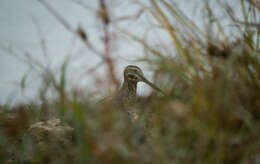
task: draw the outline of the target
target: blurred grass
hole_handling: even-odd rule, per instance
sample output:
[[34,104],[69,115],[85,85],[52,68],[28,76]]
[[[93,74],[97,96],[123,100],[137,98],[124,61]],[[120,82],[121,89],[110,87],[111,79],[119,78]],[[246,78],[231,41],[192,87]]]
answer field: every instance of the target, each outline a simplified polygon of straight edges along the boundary
[[[260,78],[259,19],[260,13],[259,4],[254,1],[240,1],[243,18],[237,17],[231,6],[218,0],[214,7],[220,7],[226,15],[233,27],[222,26],[221,19],[216,16],[210,4],[205,1],[205,32],[201,29],[180,10],[174,2],[165,0],[157,1],[151,0],[149,4],[138,2],[157,23],[160,28],[167,32],[176,50],[166,55],[163,51],[154,47],[141,38],[124,30],[120,30],[123,34],[143,45],[148,55],[138,61],[147,62],[154,71],[154,78],[159,86],[163,86],[168,95],[163,97],[153,93],[147,97],[140,98],[136,105],[140,113],[140,118],[135,123],[130,123],[124,111],[118,109],[109,103],[104,105],[91,102],[81,92],[67,89],[67,78],[66,73],[69,61],[65,61],[61,67],[57,78],[56,73],[48,69],[42,69],[40,74],[42,85],[39,90],[39,98],[42,104],[35,103],[13,107],[6,105],[1,107],[0,118],[0,163],[136,163],[199,163],[217,163],[221,164],[236,163],[260,163]],[[43,150],[28,133],[28,127],[33,123],[51,118],[60,118],[63,123],[73,127],[73,138],[70,146],[63,145],[57,142],[53,142],[46,139],[46,146]],[[49,90],[59,95],[51,100],[47,97]],[[25,88],[26,76],[21,81],[21,88]],[[226,28],[230,28],[236,35],[232,37]],[[30,63],[32,67],[36,63]]]

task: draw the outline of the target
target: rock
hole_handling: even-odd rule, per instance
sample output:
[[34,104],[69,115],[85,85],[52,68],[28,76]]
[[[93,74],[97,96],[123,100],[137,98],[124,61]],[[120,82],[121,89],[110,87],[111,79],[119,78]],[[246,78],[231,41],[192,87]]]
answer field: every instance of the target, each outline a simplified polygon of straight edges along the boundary
[[61,120],[56,118],[45,121],[41,121],[33,124],[29,127],[28,131],[32,138],[35,139],[41,146],[43,141],[54,141],[63,144],[67,145],[68,144],[72,141],[73,128],[67,125],[62,124]]

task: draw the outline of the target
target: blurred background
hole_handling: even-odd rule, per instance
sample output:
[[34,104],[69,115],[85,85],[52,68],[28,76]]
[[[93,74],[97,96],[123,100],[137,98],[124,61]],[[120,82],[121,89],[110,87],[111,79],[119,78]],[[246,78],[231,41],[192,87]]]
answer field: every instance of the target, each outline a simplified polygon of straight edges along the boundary
[[[1,28],[0,35],[0,61],[1,66],[0,73],[1,77],[0,84],[0,103],[3,104],[9,102],[15,103],[22,102],[27,102],[35,98],[37,93],[36,91],[40,84],[39,77],[33,74],[32,68],[28,68],[28,62],[24,61],[25,56],[29,55],[38,62],[54,70],[59,68],[68,57],[71,58],[68,75],[69,83],[69,87],[75,87],[79,89],[94,92],[100,92],[99,96],[104,96],[104,91],[106,87],[101,89],[96,80],[88,71],[97,67],[95,74],[99,79],[105,81],[106,67],[101,58],[92,51],[88,49],[76,35],[64,27],[62,23],[42,5],[39,1],[15,0],[2,0],[0,3],[0,24]],[[120,30],[125,30],[143,38],[151,45],[160,47],[159,44],[164,43],[174,56],[175,48],[171,44],[171,38],[162,30],[158,28],[151,16],[145,13],[138,1],[129,0],[125,1],[112,0],[106,3],[112,22],[109,27],[111,40],[111,56],[114,60],[116,75],[118,79],[122,82],[123,68],[130,64],[139,65],[145,72],[146,76],[151,77],[152,71],[145,62],[137,61],[144,56],[145,52],[141,45],[126,37]],[[99,5],[99,1],[67,0],[58,0],[56,1],[47,1],[67,22],[74,29],[81,27],[86,33],[90,42],[100,51],[104,51],[103,41],[104,33],[102,25],[102,21],[98,15]],[[191,0],[186,2],[178,1],[174,2],[185,14],[188,18],[193,20],[196,25],[202,29],[204,28],[203,15],[205,8],[204,2],[197,0]],[[225,19],[225,15],[221,9],[215,8],[216,2],[210,2],[213,7],[213,11],[217,14],[226,25],[231,24]],[[235,0],[227,2],[237,11],[239,18],[241,15],[240,2]],[[139,94],[148,95],[151,89],[145,85],[139,84]],[[21,90],[20,86],[22,78],[26,89]]]
[[[172,0],[52,0],[0,0],[0,7],[0,163],[130,163],[165,163],[196,164],[207,163],[228,164],[232,163],[245,164],[260,164],[260,158],[260,4],[258,0],[188,0],[184,1]],[[157,92],[144,84],[138,84],[137,98],[132,93],[124,97],[120,89],[123,81],[123,70],[129,64],[138,66],[144,71],[144,76],[157,86],[162,92]],[[132,113],[136,114],[133,121],[127,116]],[[122,100],[121,106],[117,101]]]

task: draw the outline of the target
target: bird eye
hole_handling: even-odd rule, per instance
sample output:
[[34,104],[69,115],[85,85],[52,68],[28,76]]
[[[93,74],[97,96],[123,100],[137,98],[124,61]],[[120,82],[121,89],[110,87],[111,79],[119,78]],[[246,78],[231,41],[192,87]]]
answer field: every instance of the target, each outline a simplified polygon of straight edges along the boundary
[[135,78],[135,76],[130,74],[129,77],[130,78]]
[[134,75],[131,74],[127,76],[130,77],[128,78],[135,80],[139,79]]

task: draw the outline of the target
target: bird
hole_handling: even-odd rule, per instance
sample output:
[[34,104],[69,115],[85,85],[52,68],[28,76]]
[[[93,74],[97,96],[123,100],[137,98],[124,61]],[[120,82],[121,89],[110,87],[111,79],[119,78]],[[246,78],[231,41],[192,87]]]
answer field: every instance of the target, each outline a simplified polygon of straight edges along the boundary
[[124,70],[124,78],[122,86],[116,94],[114,98],[115,102],[123,108],[127,113],[130,118],[131,121],[134,121],[138,119],[138,115],[134,109],[135,108],[134,106],[137,100],[137,86],[138,82],[143,82],[145,83],[155,90],[163,94],[163,95],[167,95],[165,93],[151,82],[144,77],[144,73],[143,72],[138,66],[132,65],[128,65]]

